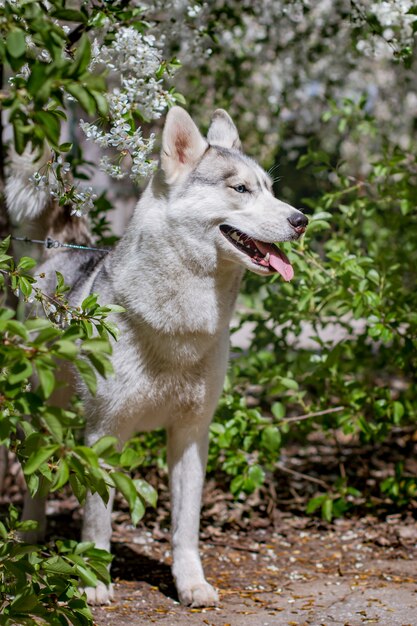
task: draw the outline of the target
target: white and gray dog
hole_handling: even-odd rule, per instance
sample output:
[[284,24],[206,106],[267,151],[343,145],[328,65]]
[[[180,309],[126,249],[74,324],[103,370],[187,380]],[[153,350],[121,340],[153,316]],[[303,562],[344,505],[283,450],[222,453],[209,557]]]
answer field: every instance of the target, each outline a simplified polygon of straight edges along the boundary
[[[87,424],[86,441],[91,445],[102,435],[115,435],[122,443],[136,432],[164,427],[167,431],[172,510],[173,572],[180,600],[185,605],[200,606],[215,605],[218,600],[217,592],[205,579],[198,549],[199,517],[207,454],[209,426],[224,382],[229,352],[229,325],[245,268],[266,277],[278,272],[286,281],[292,278],[293,270],[287,258],[273,242],[296,241],[305,230],[308,220],[301,212],[274,197],[271,179],[257,163],[243,154],[237,130],[229,115],[221,109],[214,112],[206,140],[185,110],[176,106],[169,111],[163,133],[160,165],[140,199],[126,233],[112,252],[102,257],[87,253],[59,252],[49,259],[42,268],[54,285],[55,270],[59,270],[73,287],[69,300],[76,306],[91,292],[99,293],[101,301],[121,304],[127,312],[116,317],[121,339],[113,347],[114,377],[99,380],[96,397],[83,392]],[[83,539],[109,551],[111,534],[111,503],[106,507],[98,495],[89,495],[85,507]],[[8,186],[9,210],[19,221],[38,216],[43,209],[42,202],[28,191],[28,165],[13,170]],[[112,589],[101,584],[86,591],[91,603],[106,603],[112,598]],[[59,229],[52,224],[56,236]]]

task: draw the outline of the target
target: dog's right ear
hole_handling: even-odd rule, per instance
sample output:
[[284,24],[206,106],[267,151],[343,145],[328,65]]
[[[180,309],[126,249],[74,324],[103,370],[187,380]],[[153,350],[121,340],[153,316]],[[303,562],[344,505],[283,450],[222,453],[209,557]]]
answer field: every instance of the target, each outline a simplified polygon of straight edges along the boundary
[[187,174],[195,165],[203,155],[208,146],[207,142],[202,136],[192,119],[186,111],[180,107],[175,106],[168,112],[162,137],[161,163],[161,167],[165,174],[165,179],[168,184],[172,184]]
[[237,129],[233,121],[227,112],[223,109],[217,109],[213,114],[207,136],[208,141],[210,145],[215,145],[230,149],[241,150],[241,143]]

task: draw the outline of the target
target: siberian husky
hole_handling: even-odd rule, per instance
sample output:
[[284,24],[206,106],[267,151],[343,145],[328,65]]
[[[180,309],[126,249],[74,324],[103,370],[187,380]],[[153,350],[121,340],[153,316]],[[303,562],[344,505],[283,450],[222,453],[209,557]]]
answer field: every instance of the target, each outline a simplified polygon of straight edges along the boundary
[[[172,537],[173,573],[180,601],[194,607],[214,605],[218,602],[217,592],[205,579],[198,549],[200,505],[207,455],[209,426],[223,386],[229,354],[229,325],[245,268],[266,277],[278,272],[286,282],[294,276],[290,262],[274,243],[297,240],[306,229],[307,219],[302,212],[273,197],[272,180],[258,164],[242,152],[237,129],[227,113],[220,109],[215,111],[206,139],[202,136],[188,113],[180,107],[174,107],[168,113],[163,133],[159,167],[140,199],[126,233],[112,252],[98,259],[93,253],[59,252],[46,262],[43,271],[61,271],[69,284],[75,285],[69,300],[76,306],[91,292],[99,293],[101,301],[121,304],[127,312],[116,317],[121,339],[113,347],[114,378],[99,380],[96,397],[84,393],[87,424],[86,441],[90,445],[103,435],[115,435],[122,443],[136,432],[163,427],[167,430],[168,459],[172,505]],[[112,504],[105,505],[98,495],[89,495],[86,502],[82,538],[106,550],[110,549]],[[29,198],[23,214],[19,189],[27,188],[27,172],[14,171],[8,186],[10,212],[21,219],[38,215],[42,207]],[[105,603],[112,599],[112,589],[100,583],[97,587],[87,589],[87,598],[92,603]]]

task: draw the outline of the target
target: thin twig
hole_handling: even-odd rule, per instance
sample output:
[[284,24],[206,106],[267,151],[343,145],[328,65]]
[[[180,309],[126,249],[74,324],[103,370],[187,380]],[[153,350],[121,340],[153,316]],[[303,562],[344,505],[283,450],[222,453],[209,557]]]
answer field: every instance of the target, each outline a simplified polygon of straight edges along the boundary
[[278,469],[286,473],[288,473],[297,477],[302,478],[311,482],[318,484],[323,487],[328,491],[330,490],[329,485],[322,480],[308,475],[289,468],[279,463],[277,466]]
[[336,407],[324,410],[298,416],[295,416],[283,419],[281,421],[285,423],[296,422],[323,415],[339,412],[345,409],[344,405],[343,406]]
[[230,548],[234,550],[248,552],[257,554],[260,553],[260,548],[252,548],[243,546],[228,542],[223,542],[215,540],[209,537],[206,537],[205,540],[207,544],[211,544],[215,546]]

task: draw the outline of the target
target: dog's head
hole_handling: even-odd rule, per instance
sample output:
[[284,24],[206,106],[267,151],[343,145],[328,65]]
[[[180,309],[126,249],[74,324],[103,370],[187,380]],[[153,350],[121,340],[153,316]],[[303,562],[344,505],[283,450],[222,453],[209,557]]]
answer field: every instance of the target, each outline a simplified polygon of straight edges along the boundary
[[204,256],[204,246],[202,234],[195,225],[195,216],[197,212],[201,213],[198,222],[200,229],[204,229],[204,239],[214,241],[219,260],[237,263],[258,274],[265,275],[278,272],[286,280],[293,278],[293,269],[285,254],[276,246],[276,242],[296,240],[305,232],[308,221],[303,213],[274,197],[271,178],[255,161],[243,154],[237,129],[229,115],[222,109],[215,110],[206,139],[200,133],[194,122],[185,110],[176,106],[169,111],[163,133],[161,157],[161,167],[168,189],[170,204],[173,208],[168,218],[178,227],[182,224],[189,229],[188,234],[201,239],[201,255]]

